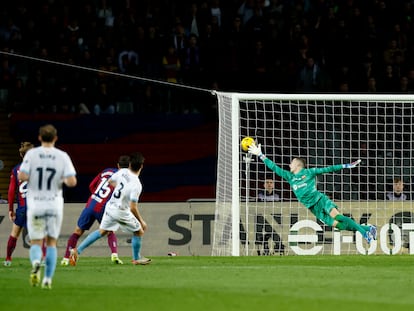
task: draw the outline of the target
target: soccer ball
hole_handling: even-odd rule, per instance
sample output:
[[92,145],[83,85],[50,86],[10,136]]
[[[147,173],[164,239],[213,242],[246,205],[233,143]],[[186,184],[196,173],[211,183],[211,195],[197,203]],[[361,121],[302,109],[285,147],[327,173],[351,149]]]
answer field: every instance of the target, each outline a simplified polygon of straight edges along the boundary
[[241,142],[241,147],[243,151],[247,152],[250,145],[254,143],[255,142],[253,138],[251,137],[244,137]]

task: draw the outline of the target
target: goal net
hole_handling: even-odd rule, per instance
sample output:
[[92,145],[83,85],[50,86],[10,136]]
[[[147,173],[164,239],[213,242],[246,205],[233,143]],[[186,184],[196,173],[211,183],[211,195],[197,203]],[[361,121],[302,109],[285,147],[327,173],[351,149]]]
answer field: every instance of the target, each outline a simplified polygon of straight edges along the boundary
[[[219,111],[219,134],[216,203],[212,256],[223,256],[347,254],[413,254],[414,224],[412,197],[411,193],[414,162],[414,95],[295,94],[246,94],[217,92]],[[241,150],[239,141],[246,136],[251,136],[262,145],[263,153],[282,168],[288,170],[292,157],[305,158],[308,167],[322,167],[346,163],[361,159],[361,164],[356,168],[343,170],[318,176],[317,188],[331,198],[338,206],[339,211],[362,224],[375,224],[378,228],[378,239],[368,245],[359,233],[337,230],[320,222],[303,206],[296,199],[287,183],[267,168],[261,160]],[[394,192],[394,182],[397,178],[403,182],[403,198]],[[266,180],[268,184],[274,184],[274,194],[262,197]]]

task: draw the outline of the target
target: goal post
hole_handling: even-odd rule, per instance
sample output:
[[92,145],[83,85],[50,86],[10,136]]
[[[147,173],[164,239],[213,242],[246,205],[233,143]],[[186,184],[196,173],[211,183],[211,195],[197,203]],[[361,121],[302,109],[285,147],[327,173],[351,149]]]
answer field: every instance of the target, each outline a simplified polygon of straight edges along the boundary
[[[216,92],[219,112],[219,126],[216,202],[212,256],[242,256],[263,255],[362,254],[385,253],[389,254],[414,253],[410,245],[410,239],[414,237],[414,222],[411,190],[414,172],[414,95],[375,94],[251,94]],[[246,136],[252,136],[261,144],[263,152],[283,169],[289,169],[288,165],[293,157],[305,158],[308,167],[321,167],[352,162],[360,158],[362,162],[359,167],[317,176],[317,189],[328,195],[338,206],[339,211],[360,223],[377,224],[379,239],[367,246],[358,232],[338,231],[320,222],[304,207],[297,201],[287,183],[268,169],[261,160],[250,156],[240,148],[240,140]],[[393,184],[396,177],[403,181],[406,200],[387,200],[387,193],[393,193]],[[258,193],[264,189],[264,181],[269,179],[274,183],[276,196],[281,200],[260,199]]]

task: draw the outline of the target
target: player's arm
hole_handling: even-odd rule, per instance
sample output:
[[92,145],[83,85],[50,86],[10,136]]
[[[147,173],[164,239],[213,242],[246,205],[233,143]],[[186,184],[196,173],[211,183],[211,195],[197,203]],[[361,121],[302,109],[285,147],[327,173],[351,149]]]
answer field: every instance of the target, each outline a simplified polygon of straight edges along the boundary
[[362,160],[357,160],[353,162],[348,164],[342,164],[334,165],[326,167],[320,168],[312,168],[308,170],[312,171],[315,175],[317,175],[334,172],[341,170],[345,168],[355,168],[361,161]]
[[130,201],[130,209],[133,214],[138,220],[141,224],[142,227],[145,232],[147,228],[147,225],[143,218],[142,217],[138,209],[138,202],[132,201]]
[[9,212],[14,212],[14,204],[16,196],[18,182],[16,174],[12,171],[10,176],[10,180],[8,190],[8,196]]
[[285,179],[289,179],[290,172],[281,168],[275,163],[266,157],[263,153],[261,149],[261,144],[256,145],[255,143],[254,143],[249,146],[248,151],[248,152],[257,156],[263,161],[265,165],[279,176]]
[[342,168],[354,168],[360,164],[361,163],[361,159],[359,159],[357,160],[347,164],[342,164]]
[[14,204],[16,196],[18,184],[17,176],[13,170],[10,176],[10,181],[8,191],[8,197],[9,217],[10,221],[14,222],[15,218],[14,208]]
[[18,180],[23,181],[28,181],[29,179],[29,175],[28,173],[21,170],[18,173]]
[[69,187],[75,187],[77,184],[77,179],[76,175],[70,175],[72,176],[68,176],[63,179],[64,184]]

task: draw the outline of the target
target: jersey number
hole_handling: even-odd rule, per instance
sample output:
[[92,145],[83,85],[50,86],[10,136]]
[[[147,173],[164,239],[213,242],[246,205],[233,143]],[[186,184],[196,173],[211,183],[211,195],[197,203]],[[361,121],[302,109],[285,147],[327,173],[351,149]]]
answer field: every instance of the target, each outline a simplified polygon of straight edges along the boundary
[[107,178],[102,178],[99,184],[96,188],[94,192],[94,195],[102,199],[106,198],[110,194],[112,190],[109,185],[108,180]]
[[118,199],[121,197],[121,193],[124,187],[124,184],[121,182],[118,187],[117,187],[115,192],[114,192],[113,196]]
[[[38,173],[38,188],[39,190],[43,190],[44,188],[44,186],[46,186],[46,190],[50,190],[53,178],[55,176],[56,172],[57,171],[53,168],[49,168],[43,169],[42,167],[38,167],[36,170]],[[44,182],[46,182],[46,185],[44,185]],[[45,177],[45,181],[44,179]]]

